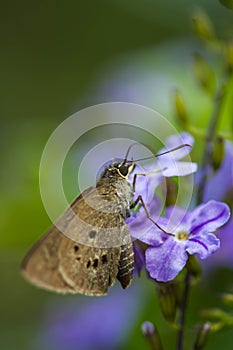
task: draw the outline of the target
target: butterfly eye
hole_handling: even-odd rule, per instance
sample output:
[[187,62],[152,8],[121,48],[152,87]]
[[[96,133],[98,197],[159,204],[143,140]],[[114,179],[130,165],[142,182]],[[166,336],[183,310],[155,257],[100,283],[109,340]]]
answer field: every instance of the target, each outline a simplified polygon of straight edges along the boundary
[[123,164],[123,165],[120,166],[119,169],[120,174],[125,177],[126,176],[128,175],[129,171],[129,167]]

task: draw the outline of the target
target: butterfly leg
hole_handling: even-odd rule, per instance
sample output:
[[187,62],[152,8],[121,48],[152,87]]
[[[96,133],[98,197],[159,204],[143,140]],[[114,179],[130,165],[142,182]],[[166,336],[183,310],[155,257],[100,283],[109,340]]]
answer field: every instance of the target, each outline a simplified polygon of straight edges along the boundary
[[[163,232],[166,234],[173,236],[173,234],[168,232],[165,230],[157,223],[156,222],[151,216],[142,197],[140,194],[135,201],[131,204],[130,209],[136,208],[134,207],[140,202],[145,212],[148,219]],[[136,173],[135,175],[137,175]]]

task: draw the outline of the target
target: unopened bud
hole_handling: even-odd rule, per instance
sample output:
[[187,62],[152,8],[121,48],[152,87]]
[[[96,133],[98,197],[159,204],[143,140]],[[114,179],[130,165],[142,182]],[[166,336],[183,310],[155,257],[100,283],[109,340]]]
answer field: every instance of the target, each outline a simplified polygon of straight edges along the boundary
[[181,94],[176,88],[173,93],[173,97],[175,109],[176,117],[180,125],[181,125],[185,128],[189,123],[189,119],[187,111]]
[[222,321],[220,322],[227,323],[229,320],[229,316],[232,320],[232,316],[230,315],[226,312],[220,309],[216,308],[211,308],[213,309],[209,309],[201,310],[200,312],[201,316],[209,319],[214,321],[217,320]]
[[145,321],[142,325],[141,329],[144,336],[147,340],[151,349],[152,350],[163,350],[163,349],[160,337],[156,327],[155,328],[154,324],[148,321]]
[[224,158],[225,152],[225,140],[221,137],[217,137],[214,143],[214,145],[212,153],[212,164],[214,171],[217,171],[221,166],[222,162]]
[[174,287],[172,283],[164,283],[160,282],[162,283],[157,283],[157,290],[160,307],[164,317],[169,323],[173,323],[176,315],[176,295],[174,291]]
[[200,327],[197,335],[194,347],[194,350],[202,350],[205,345],[207,341],[208,336],[211,330],[211,324],[208,322],[206,322]]
[[193,17],[193,21],[194,29],[197,35],[202,39],[207,40],[205,41],[210,41],[214,39],[214,31],[212,23],[207,15],[203,10],[199,9],[197,9]]
[[203,310],[201,310],[200,315],[211,321],[212,321],[211,331],[213,332],[217,332],[222,329],[224,328],[228,328],[233,327],[233,318],[232,314],[223,310],[215,308],[211,309]]
[[214,94],[216,86],[216,80],[215,75],[212,69],[207,61],[198,53],[194,53],[194,61],[193,65],[195,76],[200,86],[208,93],[212,95]]
[[221,294],[221,300],[226,304],[230,306],[233,306],[233,294],[229,293],[225,293]]

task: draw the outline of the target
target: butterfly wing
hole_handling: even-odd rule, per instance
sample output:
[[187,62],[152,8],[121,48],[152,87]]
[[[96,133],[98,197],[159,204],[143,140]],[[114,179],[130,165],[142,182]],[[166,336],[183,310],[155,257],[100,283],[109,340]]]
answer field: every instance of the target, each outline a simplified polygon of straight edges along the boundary
[[25,277],[38,286],[54,291],[64,293],[80,293],[90,295],[103,295],[107,293],[108,288],[115,280],[118,270],[117,264],[120,254],[120,248],[106,248],[104,249],[78,244],[61,233],[56,227],[52,227],[50,231],[34,246],[24,260],[22,266],[23,273]]
[[[107,294],[108,287],[114,283],[119,271],[119,263],[122,255],[121,245],[111,244],[111,240],[118,233],[116,240],[121,236],[126,243],[130,250],[129,236],[129,232],[127,227],[119,213],[103,210],[97,211],[96,206],[100,206],[98,196],[94,187],[87,190],[74,201],[71,206],[62,216],[58,221],[59,225],[54,225],[32,248],[24,260],[22,266],[23,273],[25,277],[38,286],[51,290],[64,293],[68,292],[73,293],[80,293],[90,295],[103,295]],[[98,216],[98,226],[96,226],[96,219]],[[113,224],[114,230],[110,229]]]

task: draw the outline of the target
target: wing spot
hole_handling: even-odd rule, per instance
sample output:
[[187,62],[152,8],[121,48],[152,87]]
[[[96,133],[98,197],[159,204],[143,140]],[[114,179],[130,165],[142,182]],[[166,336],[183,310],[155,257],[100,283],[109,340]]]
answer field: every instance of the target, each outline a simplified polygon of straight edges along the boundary
[[81,259],[81,257],[79,255],[77,258],[76,256],[76,261],[80,261]]
[[107,255],[105,254],[103,255],[102,255],[101,259],[103,264],[106,264],[108,262]]
[[89,232],[89,236],[91,239],[95,238],[96,234],[96,232],[97,231],[93,230]]
[[74,252],[77,253],[79,249],[79,247],[80,246],[76,245],[74,247]]
[[91,264],[91,261],[89,259],[86,265],[87,268],[89,268]]
[[93,264],[93,268],[97,268],[98,266],[99,259],[97,258],[95,258]]

